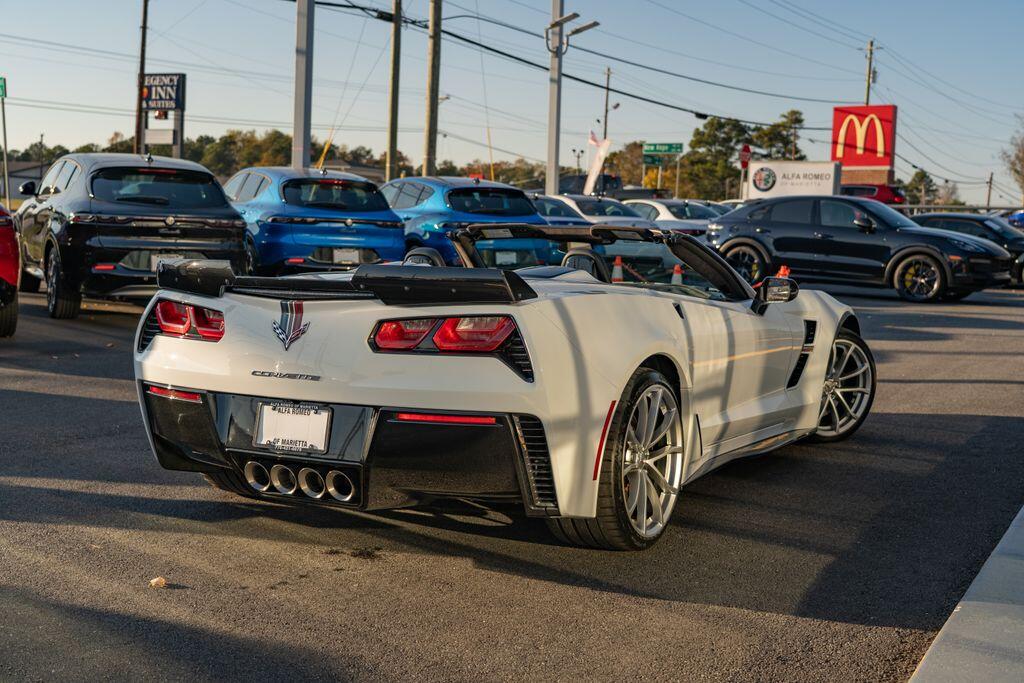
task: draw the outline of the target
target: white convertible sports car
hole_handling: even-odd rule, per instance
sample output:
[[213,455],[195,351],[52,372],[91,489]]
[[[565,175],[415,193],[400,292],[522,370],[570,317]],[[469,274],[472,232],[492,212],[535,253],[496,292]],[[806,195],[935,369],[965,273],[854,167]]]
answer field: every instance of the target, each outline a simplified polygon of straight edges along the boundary
[[[142,412],[153,451],[163,468],[202,472],[213,486],[245,496],[374,510],[424,504],[439,498],[520,502],[527,515],[543,517],[563,542],[609,549],[645,549],[662,535],[684,484],[736,457],[766,452],[806,436],[827,442],[849,437],[870,411],[875,389],[875,365],[852,311],[823,292],[803,291],[786,278],[767,278],[755,291],[716,254],[691,237],[648,229],[602,225],[570,227],[493,224],[464,227],[451,237],[465,268],[429,267],[431,254],[418,254],[417,265],[365,265],[351,272],[276,278],[236,276],[224,262],[180,261],[160,264],[160,291],[145,310],[135,342],[135,369]],[[538,263],[515,271],[481,267],[484,263]]]

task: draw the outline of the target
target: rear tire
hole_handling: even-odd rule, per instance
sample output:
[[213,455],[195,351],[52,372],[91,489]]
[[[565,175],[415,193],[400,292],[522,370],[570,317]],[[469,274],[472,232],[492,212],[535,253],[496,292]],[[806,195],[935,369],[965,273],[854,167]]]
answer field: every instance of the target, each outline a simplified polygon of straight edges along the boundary
[[18,296],[16,292],[11,302],[5,305],[0,306],[0,338],[12,336],[16,332],[18,317]]
[[39,292],[41,285],[41,280],[22,270],[22,275],[19,290],[23,292],[31,293],[35,293]]
[[924,254],[914,254],[905,258],[896,266],[893,276],[893,284],[898,295],[904,300],[916,303],[932,303],[938,301],[941,295],[946,289],[946,277],[943,268],[935,258]]
[[724,258],[743,279],[750,284],[756,284],[768,274],[769,265],[767,259],[758,249],[748,245],[741,244],[727,249],[723,254]]
[[70,286],[67,282],[61,266],[59,251],[55,246],[50,253],[50,258],[47,264],[47,304],[49,316],[55,319],[72,319],[78,316],[81,304],[81,292]]
[[[546,520],[550,530],[563,543],[585,547],[613,550],[642,550],[656,543],[666,529],[677,499],[682,476],[683,432],[675,390],[663,374],[643,366],[630,377],[608,428],[599,476],[596,518],[559,518]],[[645,430],[650,414],[655,416],[649,430]]]

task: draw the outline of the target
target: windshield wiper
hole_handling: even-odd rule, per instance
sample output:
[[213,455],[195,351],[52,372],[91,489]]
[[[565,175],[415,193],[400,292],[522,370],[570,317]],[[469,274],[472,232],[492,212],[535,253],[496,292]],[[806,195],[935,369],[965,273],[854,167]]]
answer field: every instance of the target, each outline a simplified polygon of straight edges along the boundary
[[128,196],[116,197],[114,201],[121,202],[141,203],[152,204],[165,205],[169,204],[169,200],[166,197],[158,196],[134,195],[136,196]]

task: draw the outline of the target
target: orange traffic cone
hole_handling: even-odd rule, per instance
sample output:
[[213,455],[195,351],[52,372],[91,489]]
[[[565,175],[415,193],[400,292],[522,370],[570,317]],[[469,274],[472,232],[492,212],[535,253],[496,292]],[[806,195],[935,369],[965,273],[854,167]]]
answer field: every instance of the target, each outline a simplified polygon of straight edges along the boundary
[[611,277],[611,283],[623,282],[623,265],[621,256],[616,256],[614,262]]
[[791,272],[789,266],[785,265],[780,266],[780,267],[776,277],[789,277]]
[[674,265],[673,272],[671,279],[671,284],[676,285],[682,284],[682,266],[678,263]]

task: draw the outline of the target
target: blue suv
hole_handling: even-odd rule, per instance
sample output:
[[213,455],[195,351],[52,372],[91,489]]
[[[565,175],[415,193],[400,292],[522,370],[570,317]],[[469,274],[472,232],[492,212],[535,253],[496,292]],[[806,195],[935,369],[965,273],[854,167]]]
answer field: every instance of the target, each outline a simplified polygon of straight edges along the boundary
[[[444,234],[469,224],[510,222],[540,225],[547,224],[524,192],[510,185],[463,177],[413,177],[393,180],[380,189],[392,208],[405,223],[405,241],[407,249],[426,247],[435,249],[447,265],[461,265],[455,250]],[[501,240],[501,250],[494,250],[486,241],[478,243],[477,247],[488,266],[503,268],[513,268],[550,263],[559,257],[549,253],[550,242],[546,240]]]
[[279,167],[251,167],[239,171],[224,186],[225,193],[246,222],[246,265],[248,272],[264,275],[278,275],[303,271],[348,270],[361,264],[403,260],[405,252],[403,224],[390,208],[376,185],[360,176],[336,171]]

